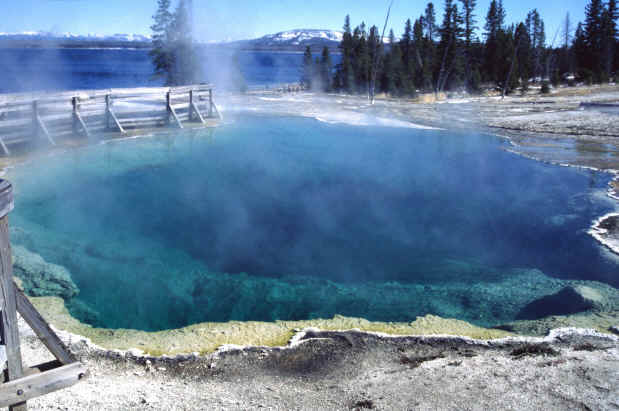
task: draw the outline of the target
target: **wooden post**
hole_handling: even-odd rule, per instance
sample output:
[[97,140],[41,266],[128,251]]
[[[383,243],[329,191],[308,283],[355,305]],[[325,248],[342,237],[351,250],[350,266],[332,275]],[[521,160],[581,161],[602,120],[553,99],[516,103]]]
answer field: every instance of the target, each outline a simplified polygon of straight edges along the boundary
[[[13,191],[12,186],[6,179],[0,182],[0,287],[1,291],[0,296],[2,298],[1,309],[1,317],[0,332],[2,340],[6,350],[7,360],[7,370],[6,380],[11,381],[21,378],[23,374],[16,310],[16,295],[13,280],[12,262],[9,238],[8,219],[8,214],[13,208]],[[22,402],[10,406],[9,409],[15,411],[27,410],[26,402]]]
[[77,117],[78,103],[77,97],[73,96],[75,97],[72,97],[72,106],[73,110],[72,117],[72,130],[74,135],[76,135],[78,131],[78,121]]
[[166,112],[167,112],[165,121],[168,126],[170,124],[171,116],[171,94],[169,90],[166,94]]
[[[0,407],[8,406],[10,411],[23,411],[27,410],[26,400],[64,388],[68,387],[87,377],[89,372],[82,364],[78,362],[41,316],[22,292],[15,287],[13,280],[11,249],[9,239],[8,214],[13,208],[13,191],[11,183],[5,180],[0,180],[0,336],[6,351],[7,365],[5,381],[0,387]],[[57,361],[46,363],[29,369],[40,374],[24,376],[20,347],[17,310],[49,350],[56,357]]]
[[189,91],[189,102],[188,113],[189,117],[188,119],[190,123],[193,119],[193,89],[192,89],[190,90]]
[[38,137],[39,126],[38,123],[38,103],[35,99],[32,103],[32,132],[35,139],[35,141]]
[[126,133],[120,122],[116,116],[112,108],[113,104],[112,96],[109,94],[105,96],[106,107],[105,114],[104,122],[105,120],[105,129],[108,130],[110,129],[110,120],[114,120],[113,121],[115,125],[122,134]]
[[39,129],[42,131],[51,145],[55,145],[55,141],[51,136],[44,123],[42,119],[40,118],[38,110],[38,101],[34,100],[32,104],[32,120],[33,134],[36,140],[39,134]]
[[4,141],[4,140],[1,136],[0,139],[0,145],[5,155],[9,156],[10,154],[10,152]]
[[169,90],[166,95],[166,102],[167,110],[166,121],[167,125],[169,125],[171,121],[172,117],[174,119],[179,128],[183,129],[183,126],[180,120],[177,115],[175,110],[171,103],[171,93]]
[[105,97],[106,109],[105,113],[104,124],[105,130],[109,130],[110,117],[111,101],[111,97],[108,93]]
[[213,98],[212,89],[209,89],[209,118],[212,118],[213,116]]
[[196,117],[202,124],[206,124],[205,123],[204,119],[199,109],[198,105],[194,102],[193,95],[193,90],[190,90],[189,94],[190,96],[189,113],[189,121],[191,121]]
[[90,133],[85,123],[80,114],[79,109],[79,101],[78,97],[72,97],[73,112],[72,116],[73,122],[73,133],[74,135],[78,133],[80,127],[82,128],[83,132],[87,137],[91,137]]

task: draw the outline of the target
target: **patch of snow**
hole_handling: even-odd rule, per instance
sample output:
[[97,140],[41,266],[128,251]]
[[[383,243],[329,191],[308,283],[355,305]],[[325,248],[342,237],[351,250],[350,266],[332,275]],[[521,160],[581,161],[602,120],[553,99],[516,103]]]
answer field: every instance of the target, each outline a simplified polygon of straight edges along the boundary
[[277,42],[291,42],[294,44],[299,44],[304,41],[315,39],[322,39],[339,42],[343,37],[343,33],[338,31],[330,30],[301,29],[297,29],[264,36],[262,39]]
[[601,227],[601,223],[606,220],[610,218],[615,218],[619,217],[619,213],[610,213],[605,215],[594,221],[592,228],[587,232],[591,235],[599,242],[607,247],[615,253],[619,254],[619,240],[609,236],[609,231],[606,229]]
[[5,37],[11,39],[27,39],[70,40],[84,40],[82,41],[94,40],[98,41],[105,40],[135,42],[151,41],[151,36],[147,34],[138,34],[132,33],[128,34],[122,33],[116,33],[111,35],[107,35],[95,33],[89,33],[84,35],[76,34],[70,32],[56,33],[41,31],[25,31],[12,33],[4,32],[0,32],[0,37]]

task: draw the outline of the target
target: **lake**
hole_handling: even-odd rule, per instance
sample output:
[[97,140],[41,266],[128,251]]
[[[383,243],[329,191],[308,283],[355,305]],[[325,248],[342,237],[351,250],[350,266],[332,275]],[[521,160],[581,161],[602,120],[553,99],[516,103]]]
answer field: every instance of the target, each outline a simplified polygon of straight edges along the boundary
[[[139,49],[0,49],[0,70],[3,74],[0,78],[0,93],[30,91],[39,91],[120,88],[164,85],[161,79],[153,79],[153,68],[147,50]],[[272,85],[299,81],[303,56],[299,53],[251,52],[247,51],[234,52],[225,50],[208,51],[202,50],[201,57],[204,81],[213,83],[219,88],[224,88],[230,84],[230,72],[240,69],[247,85]],[[338,61],[339,56],[334,56],[334,63]]]

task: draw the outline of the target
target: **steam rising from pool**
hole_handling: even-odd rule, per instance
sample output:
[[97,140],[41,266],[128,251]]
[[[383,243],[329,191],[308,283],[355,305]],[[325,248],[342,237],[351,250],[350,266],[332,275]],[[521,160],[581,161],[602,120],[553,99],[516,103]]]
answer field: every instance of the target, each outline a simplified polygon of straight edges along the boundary
[[11,176],[16,190],[16,208],[12,215],[12,241],[69,270],[81,293],[66,303],[72,314],[96,326],[158,330],[205,321],[302,319],[346,315],[386,321],[409,321],[427,312],[488,325],[514,320],[530,301],[561,289],[559,278],[598,280],[617,286],[617,264],[587,233],[591,220],[614,210],[615,204],[602,195],[610,178],[602,174],[541,164],[501,150],[503,143],[492,137],[432,130],[332,124],[301,118],[245,115],[217,130],[175,132],[151,138],[109,143],[72,152],[15,169]]

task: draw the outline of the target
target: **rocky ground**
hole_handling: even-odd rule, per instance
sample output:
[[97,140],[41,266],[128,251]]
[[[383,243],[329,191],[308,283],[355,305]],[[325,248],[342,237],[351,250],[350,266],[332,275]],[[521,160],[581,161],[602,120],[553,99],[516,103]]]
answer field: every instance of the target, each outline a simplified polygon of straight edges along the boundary
[[[462,337],[397,337],[358,331],[298,331],[286,348],[251,347],[245,348],[224,347],[212,354],[144,358],[139,350],[115,351],[95,346],[85,338],[61,331],[62,338],[90,370],[90,378],[70,388],[29,402],[30,409],[113,409],[462,409],[541,409],[610,410],[619,408],[619,338],[610,332],[619,333],[619,314],[615,301],[572,285],[590,303],[583,313],[505,324],[501,330],[483,330],[458,321],[423,318],[410,324],[371,324],[364,320],[336,319],[317,323],[323,330],[360,328],[394,334],[463,333],[480,338],[497,338],[511,332],[540,336],[557,327],[590,327],[591,323],[602,324],[597,330],[567,329],[552,332],[546,337],[508,337],[492,340],[473,340]],[[262,93],[243,96],[222,96],[219,100],[224,116],[233,116],[244,110],[311,116],[327,122],[469,129],[503,135],[513,141],[513,151],[545,161],[619,171],[619,112],[611,106],[580,106],[584,103],[618,104],[619,87],[613,86],[554,90],[553,94],[506,97],[457,97],[437,102],[407,102],[380,98],[373,106],[358,97]],[[26,325],[21,323],[22,351],[25,362],[30,365],[52,359]],[[283,344],[293,333],[287,324],[248,325],[247,343],[264,340],[261,332],[269,328],[273,343]],[[43,297],[34,303],[60,329],[72,323],[58,297]],[[244,326],[232,324],[216,330],[222,342]],[[34,265],[20,264],[22,271],[59,271],[40,262]],[[186,330],[174,330],[161,337],[153,334],[152,338],[167,343],[175,336],[185,338]],[[126,338],[126,330],[109,330],[106,347],[116,338]],[[47,295],[48,289],[35,282],[25,285]],[[619,183],[615,183],[608,193],[619,197]],[[567,291],[560,290],[551,298],[564,298]],[[617,227],[616,220],[611,220],[602,227]],[[134,338],[150,339],[144,332]]]
[[[90,377],[71,388],[29,401],[29,408],[39,410],[160,410],[246,410],[251,409],[312,410],[319,409],[436,410],[462,409],[473,410],[502,409],[537,410],[611,410],[619,408],[619,337],[574,329],[557,330],[544,338],[514,338],[486,341],[455,337],[398,337],[365,333],[355,331],[331,332],[308,329],[296,334],[291,344],[284,348],[252,347],[247,348],[225,347],[210,356],[185,356],[174,359],[137,357],[129,353],[101,351],[79,337],[62,334],[73,351],[89,368]],[[28,360],[45,360],[40,342],[25,330],[21,349]]]

